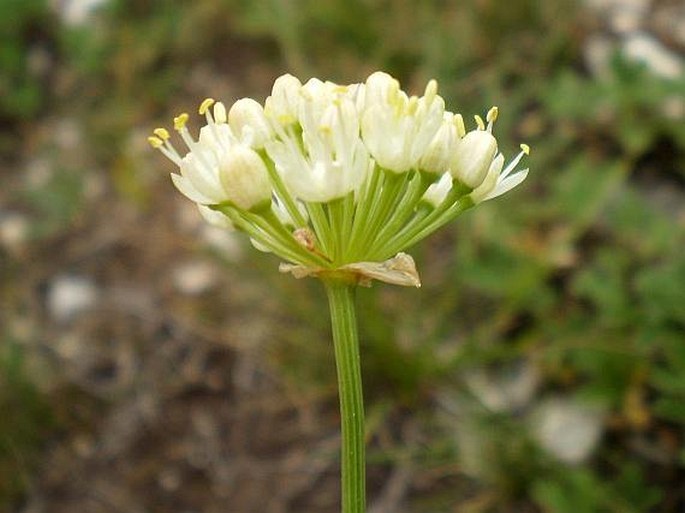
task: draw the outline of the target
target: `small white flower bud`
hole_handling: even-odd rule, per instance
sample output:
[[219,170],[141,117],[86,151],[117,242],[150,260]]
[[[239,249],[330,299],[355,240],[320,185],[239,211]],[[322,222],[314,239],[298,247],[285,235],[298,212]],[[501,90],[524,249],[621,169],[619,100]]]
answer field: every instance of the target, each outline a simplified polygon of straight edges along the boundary
[[219,165],[219,178],[229,200],[239,208],[249,210],[270,202],[272,191],[266,167],[259,155],[248,146],[238,145],[224,155]]
[[459,141],[456,125],[453,120],[453,114],[446,112],[441,125],[437,132],[428,146],[425,152],[421,157],[418,164],[419,169],[429,172],[440,174],[446,172],[450,167],[450,161],[452,156]]
[[364,89],[365,99],[365,108],[369,108],[373,105],[390,103],[395,96],[399,93],[400,89],[399,82],[387,73],[378,71],[372,74],[367,78]]
[[486,176],[497,150],[497,144],[496,140],[492,134],[486,131],[480,130],[475,130],[468,133],[459,142],[452,157],[450,171],[453,177],[458,179],[469,187],[476,188],[482,183]]
[[295,77],[289,74],[285,74],[276,79],[273,86],[271,96],[266,99],[265,106],[265,112],[268,118],[275,122],[284,125],[296,122],[298,118],[298,114],[300,99],[301,82]]
[[233,132],[239,139],[243,143],[255,149],[259,149],[263,148],[266,141],[272,137],[272,130],[264,113],[262,106],[257,102],[250,98],[244,98],[235,102],[231,108],[228,115],[228,122]]

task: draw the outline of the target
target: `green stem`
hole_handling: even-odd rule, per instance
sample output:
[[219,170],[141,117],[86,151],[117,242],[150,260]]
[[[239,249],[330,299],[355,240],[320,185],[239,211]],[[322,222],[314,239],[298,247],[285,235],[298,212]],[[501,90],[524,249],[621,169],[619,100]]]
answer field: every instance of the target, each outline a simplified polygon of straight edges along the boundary
[[332,277],[324,280],[329,302],[332,326],[338,382],[341,418],[342,443],[341,454],[341,477],[342,513],[365,513],[365,456],[364,433],[364,415],[359,348],[354,300],[355,285],[342,278]]

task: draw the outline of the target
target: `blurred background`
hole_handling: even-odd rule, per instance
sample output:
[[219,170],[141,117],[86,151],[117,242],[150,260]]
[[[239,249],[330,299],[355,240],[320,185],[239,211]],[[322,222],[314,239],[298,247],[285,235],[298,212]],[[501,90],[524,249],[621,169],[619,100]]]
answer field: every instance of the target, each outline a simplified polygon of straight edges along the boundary
[[285,72],[351,84],[380,68],[397,76],[406,90],[419,94],[428,78],[437,78],[449,108],[469,119],[496,104],[501,108],[496,130],[504,155],[513,157],[522,141],[532,145],[529,179],[512,193],[478,208],[413,250],[425,285],[416,291],[379,284],[358,293],[368,423],[369,513],[516,512],[684,512],[685,496],[685,6],[680,0],[425,0],[157,0],[0,0],[0,511],[27,513],[242,513],[337,512],[339,437],[335,371],[324,295],[318,282],[278,275],[276,258],[253,251],[243,237],[207,226],[168,180],[172,165],[145,143],[149,132],[209,96],[230,103],[246,95],[263,102],[275,77]]

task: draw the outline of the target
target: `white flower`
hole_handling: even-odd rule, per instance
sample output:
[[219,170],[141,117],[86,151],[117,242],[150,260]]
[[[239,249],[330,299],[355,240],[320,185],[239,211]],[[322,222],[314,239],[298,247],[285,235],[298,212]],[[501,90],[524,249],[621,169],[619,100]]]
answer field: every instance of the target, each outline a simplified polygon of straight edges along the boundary
[[241,209],[250,210],[270,203],[272,194],[271,185],[266,167],[260,156],[249,147],[241,145],[235,145],[231,151],[223,154],[219,164],[219,177],[229,201]]
[[419,169],[434,173],[443,173],[449,169],[451,164],[451,158],[456,146],[459,141],[458,130],[454,114],[450,112],[445,112],[440,127],[430,143],[421,157],[418,164]]
[[267,141],[272,138],[273,131],[264,113],[262,106],[257,102],[250,98],[244,98],[235,102],[228,113],[228,122],[232,130],[241,141],[255,149],[262,149]]
[[[186,126],[188,115],[182,114],[175,118],[174,124],[189,150],[183,158],[169,142],[169,133],[164,129],[158,129],[149,141],[179,166],[180,174],[172,173],[171,177],[174,184],[184,195],[200,205],[212,205],[230,202],[241,208],[248,210],[269,201],[271,197],[271,186],[265,165],[257,153],[247,146],[239,142],[226,121],[226,110],[222,103],[215,103],[209,98],[201,104],[199,111],[207,117],[207,125],[201,128],[199,137],[197,141],[192,138]],[[209,215],[205,209],[200,211],[205,215]],[[209,111],[213,105],[213,114]]]
[[[198,110],[207,119],[196,141],[186,127],[187,113],[174,118],[174,127],[187,147],[186,153],[177,152],[166,129],[158,127],[148,141],[179,167],[171,176],[176,187],[197,205],[208,222],[246,232],[258,249],[272,252],[300,266],[341,269],[356,262],[381,262],[403,251],[477,203],[491,199],[515,187],[525,179],[528,170],[514,172],[516,166],[529,147],[522,145],[522,152],[503,171],[504,159],[491,132],[499,110],[491,108],[484,120],[476,115],[477,130],[467,133],[462,116],[446,110],[434,80],[429,81],[422,96],[408,96],[392,76],[377,71],[362,84],[341,85],[313,78],[303,83],[291,75],[279,76],[263,106],[249,98],[238,99],[228,111],[223,104],[207,98]],[[405,176],[385,176],[387,172]]]
[[481,130],[475,130],[468,133],[457,143],[451,160],[450,171],[453,177],[459,180],[471,188],[476,188],[482,183],[486,176],[497,150],[497,143],[495,138],[489,131]]
[[528,155],[530,151],[528,145],[522,144],[521,151],[507,167],[502,171],[504,162],[504,158],[501,153],[493,160],[481,185],[474,189],[471,196],[475,203],[479,203],[499,196],[507,192],[517,186],[524,181],[528,173],[528,169],[520,170],[512,174],[518,164],[524,155]]
[[334,99],[326,103],[321,103],[321,97],[304,94],[301,99],[300,110],[301,135],[288,131],[281,131],[280,140],[270,141],[266,146],[267,153],[274,162],[288,188],[298,200],[312,202],[326,202],[342,197],[358,188],[366,177],[369,167],[369,158],[365,147],[359,137],[359,123],[357,111],[352,100],[344,95],[329,91]]
[[298,79],[291,75],[285,74],[275,80],[271,95],[266,99],[264,109],[266,116],[274,122],[283,125],[288,125],[297,121],[298,108],[301,96],[300,95],[301,83]]
[[[224,124],[203,127],[198,141],[193,141],[188,146],[192,149],[180,161],[180,175],[172,173],[171,177],[175,186],[191,200],[204,205],[216,204],[228,201],[228,195],[221,182],[219,175],[219,164],[223,156],[235,146],[236,142],[228,126]],[[187,132],[184,126],[182,129]]]
[[423,98],[409,97],[400,89],[397,81],[383,73],[375,73],[367,80],[364,92],[364,109],[361,121],[362,137],[371,155],[381,167],[397,173],[403,173],[415,167],[419,159],[425,152],[442,123],[444,108],[444,100],[436,94],[437,88],[435,81],[429,81]]

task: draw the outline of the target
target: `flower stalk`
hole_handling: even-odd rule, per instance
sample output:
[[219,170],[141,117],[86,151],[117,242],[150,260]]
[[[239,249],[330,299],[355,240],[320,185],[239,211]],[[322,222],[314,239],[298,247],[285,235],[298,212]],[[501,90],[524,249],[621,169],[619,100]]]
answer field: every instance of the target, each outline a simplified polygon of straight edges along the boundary
[[365,513],[365,455],[364,414],[359,346],[354,299],[356,285],[347,278],[323,278],[329,302],[337,373],[340,409],[342,438],[341,447],[341,485],[342,513]]

